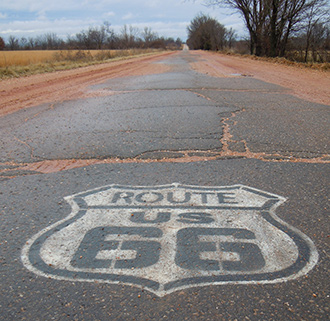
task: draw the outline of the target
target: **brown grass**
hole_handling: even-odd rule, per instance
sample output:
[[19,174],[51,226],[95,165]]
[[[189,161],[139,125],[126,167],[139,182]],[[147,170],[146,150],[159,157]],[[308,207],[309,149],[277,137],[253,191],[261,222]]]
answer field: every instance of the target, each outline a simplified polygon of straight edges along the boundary
[[29,51],[4,51],[0,52],[0,79],[24,76],[36,74],[71,69],[97,64],[110,60],[119,59],[125,59],[125,57],[134,57],[142,55],[147,55],[160,52],[159,50],[143,49],[131,49],[127,50],[67,50],[61,51],[51,50]]
[[223,54],[235,56],[242,57],[250,59],[255,60],[270,62],[276,64],[290,65],[293,66],[301,68],[306,68],[324,71],[329,71],[330,69],[330,63],[328,62],[321,63],[319,62],[309,62],[307,63],[294,61],[283,57],[274,57],[276,58],[268,57],[260,57],[248,54],[240,54],[233,51],[232,51],[226,50],[228,51],[220,51],[217,53],[222,54]]
[[26,66],[32,64],[40,63],[52,60],[53,54],[54,56],[54,51],[44,50],[46,51],[1,51],[0,54],[0,67],[22,66]]

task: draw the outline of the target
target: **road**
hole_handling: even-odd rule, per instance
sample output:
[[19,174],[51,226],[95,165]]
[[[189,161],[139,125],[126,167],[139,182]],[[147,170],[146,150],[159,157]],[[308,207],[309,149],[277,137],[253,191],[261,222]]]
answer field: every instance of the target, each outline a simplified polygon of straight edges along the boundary
[[[32,84],[38,77],[20,81],[33,93],[24,100],[23,91],[17,90],[17,104],[14,90],[5,97],[10,107],[0,119],[1,145],[0,154],[1,240],[1,255],[0,320],[323,320],[327,320],[329,312],[329,205],[328,201],[329,173],[329,106],[299,98],[294,90],[241,73],[233,73],[214,58],[213,67],[218,76],[205,69],[215,56],[185,51],[119,63],[103,72],[96,66],[94,78],[87,84],[72,77],[73,89],[69,90],[70,76],[60,87],[53,74],[48,76],[49,85],[38,91]],[[93,67],[89,68],[88,75],[93,76]],[[18,89],[15,80],[10,86]]]

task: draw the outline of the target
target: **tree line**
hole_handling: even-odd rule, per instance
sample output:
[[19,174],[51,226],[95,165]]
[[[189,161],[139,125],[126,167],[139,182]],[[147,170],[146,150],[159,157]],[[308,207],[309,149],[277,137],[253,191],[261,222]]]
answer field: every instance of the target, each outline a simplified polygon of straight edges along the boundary
[[64,40],[54,33],[47,33],[43,35],[28,38],[24,37],[18,38],[11,35],[5,42],[0,36],[0,50],[59,50],[76,49],[80,50],[107,49],[120,49],[143,48],[148,48],[163,49],[167,48],[176,49],[181,47],[182,43],[180,38],[174,39],[170,37],[161,37],[149,27],[145,27],[142,31],[138,27],[124,25],[121,29],[119,33],[115,33],[109,22],[104,22],[101,26],[91,27],[69,36]]
[[207,15],[201,13],[195,17],[187,28],[188,35],[187,44],[190,49],[196,49],[217,51],[222,50],[226,47],[231,48],[235,40],[236,35],[234,29],[227,30],[224,25],[220,24],[217,20]]
[[285,56],[288,50],[304,47],[304,57],[306,61],[310,50],[322,49],[327,51],[330,47],[330,36],[329,17],[330,11],[328,0],[204,0],[209,6],[226,7],[239,12],[249,33],[249,39],[250,53],[257,56]]

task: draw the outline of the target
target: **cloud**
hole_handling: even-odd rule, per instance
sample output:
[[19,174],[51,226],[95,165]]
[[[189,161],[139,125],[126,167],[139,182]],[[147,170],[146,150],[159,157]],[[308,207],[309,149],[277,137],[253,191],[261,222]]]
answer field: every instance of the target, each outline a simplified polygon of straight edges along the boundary
[[160,6],[162,2],[163,1],[157,0],[148,0],[150,1],[145,1],[145,5],[151,8],[155,8],[160,7]]
[[81,1],[73,0],[58,0],[54,1],[34,0],[11,0],[2,2],[1,6],[3,10],[22,11],[34,12],[45,11],[62,10],[60,11],[75,9],[80,8],[85,5]]
[[82,20],[60,19],[50,20],[47,19],[43,20],[39,20],[17,21],[2,23],[0,21],[0,35],[6,38],[11,35],[18,37],[33,37],[44,34],[49,33],[56,33],[60,37],[65,39],[67,35],[71,35],[79,32],[84,29],[87,29],[89,26],[97,24],[95,20]]
[[241,18],[237,15],[229,15],[224,9],[214,8],[209,8],[201,5],[203,0],[190,1],[182,0],[97,0],[59,0],[47,2],[43,0],[8,0],[1,3],[0,24],[0,34],[5,37],[12,34],[18,36],[29,36],[40,35],[49,32],[55,33],[60,37],[64,38],[68,34],[73,34],[85,30],[91,26],[100,26],[106,19],[113,27],[118,26],[119,31],[125,23],[140,27],[150,27],[161,36],[165,36],[186,38],[186,27],[195,16],[200,12],[208,14],[215,18],[228,28],[233,27],[239,35],[241,30],[245,29]]
[[107,18],[112,17],[114,17],[116,14],[112,11],[108,12],[107,11],[104,15],[103,13],[103,17]]
[[[137,28],[141,31],[146,27],[150,27],[152,31],[157,33],[160,36],[176,38],[186,39],[186,29],[189,23],[189,21],[181,22],[167,22],[160,21],[156,22],[151,22],[147,23],[143,22],[137,23],[132,24],[132,26]],[[119,24],[118,24],[111,26],[117,34],[121,32],[123,26]]]
[[131,13],[129,13],[125,15],[121,18],[124,20],[130,20],[134,18],[134,15]]

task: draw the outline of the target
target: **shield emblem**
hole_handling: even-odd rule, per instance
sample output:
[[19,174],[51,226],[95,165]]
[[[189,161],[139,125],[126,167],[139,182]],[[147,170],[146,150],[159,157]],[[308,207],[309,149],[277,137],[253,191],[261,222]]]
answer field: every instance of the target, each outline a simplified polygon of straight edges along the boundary
[[275,208],[286,201],[283,197],[242,185],[210,187],[180,185],[176,184],[147,187],[110,185],[66,197],[66,201],[72,206],[72,212],[68,217],[44,229],[28,241],[22,251],[22,263],[30,270],[45,277],[63,280],[125,284],[140,287],[162,296],[178,290],[191,287],[234,283],[238,284],[257,283],[275,283],[297,278],[309,272],[317,262],[318,254],[313,242],[301,232],[283,221],[275,215]]

